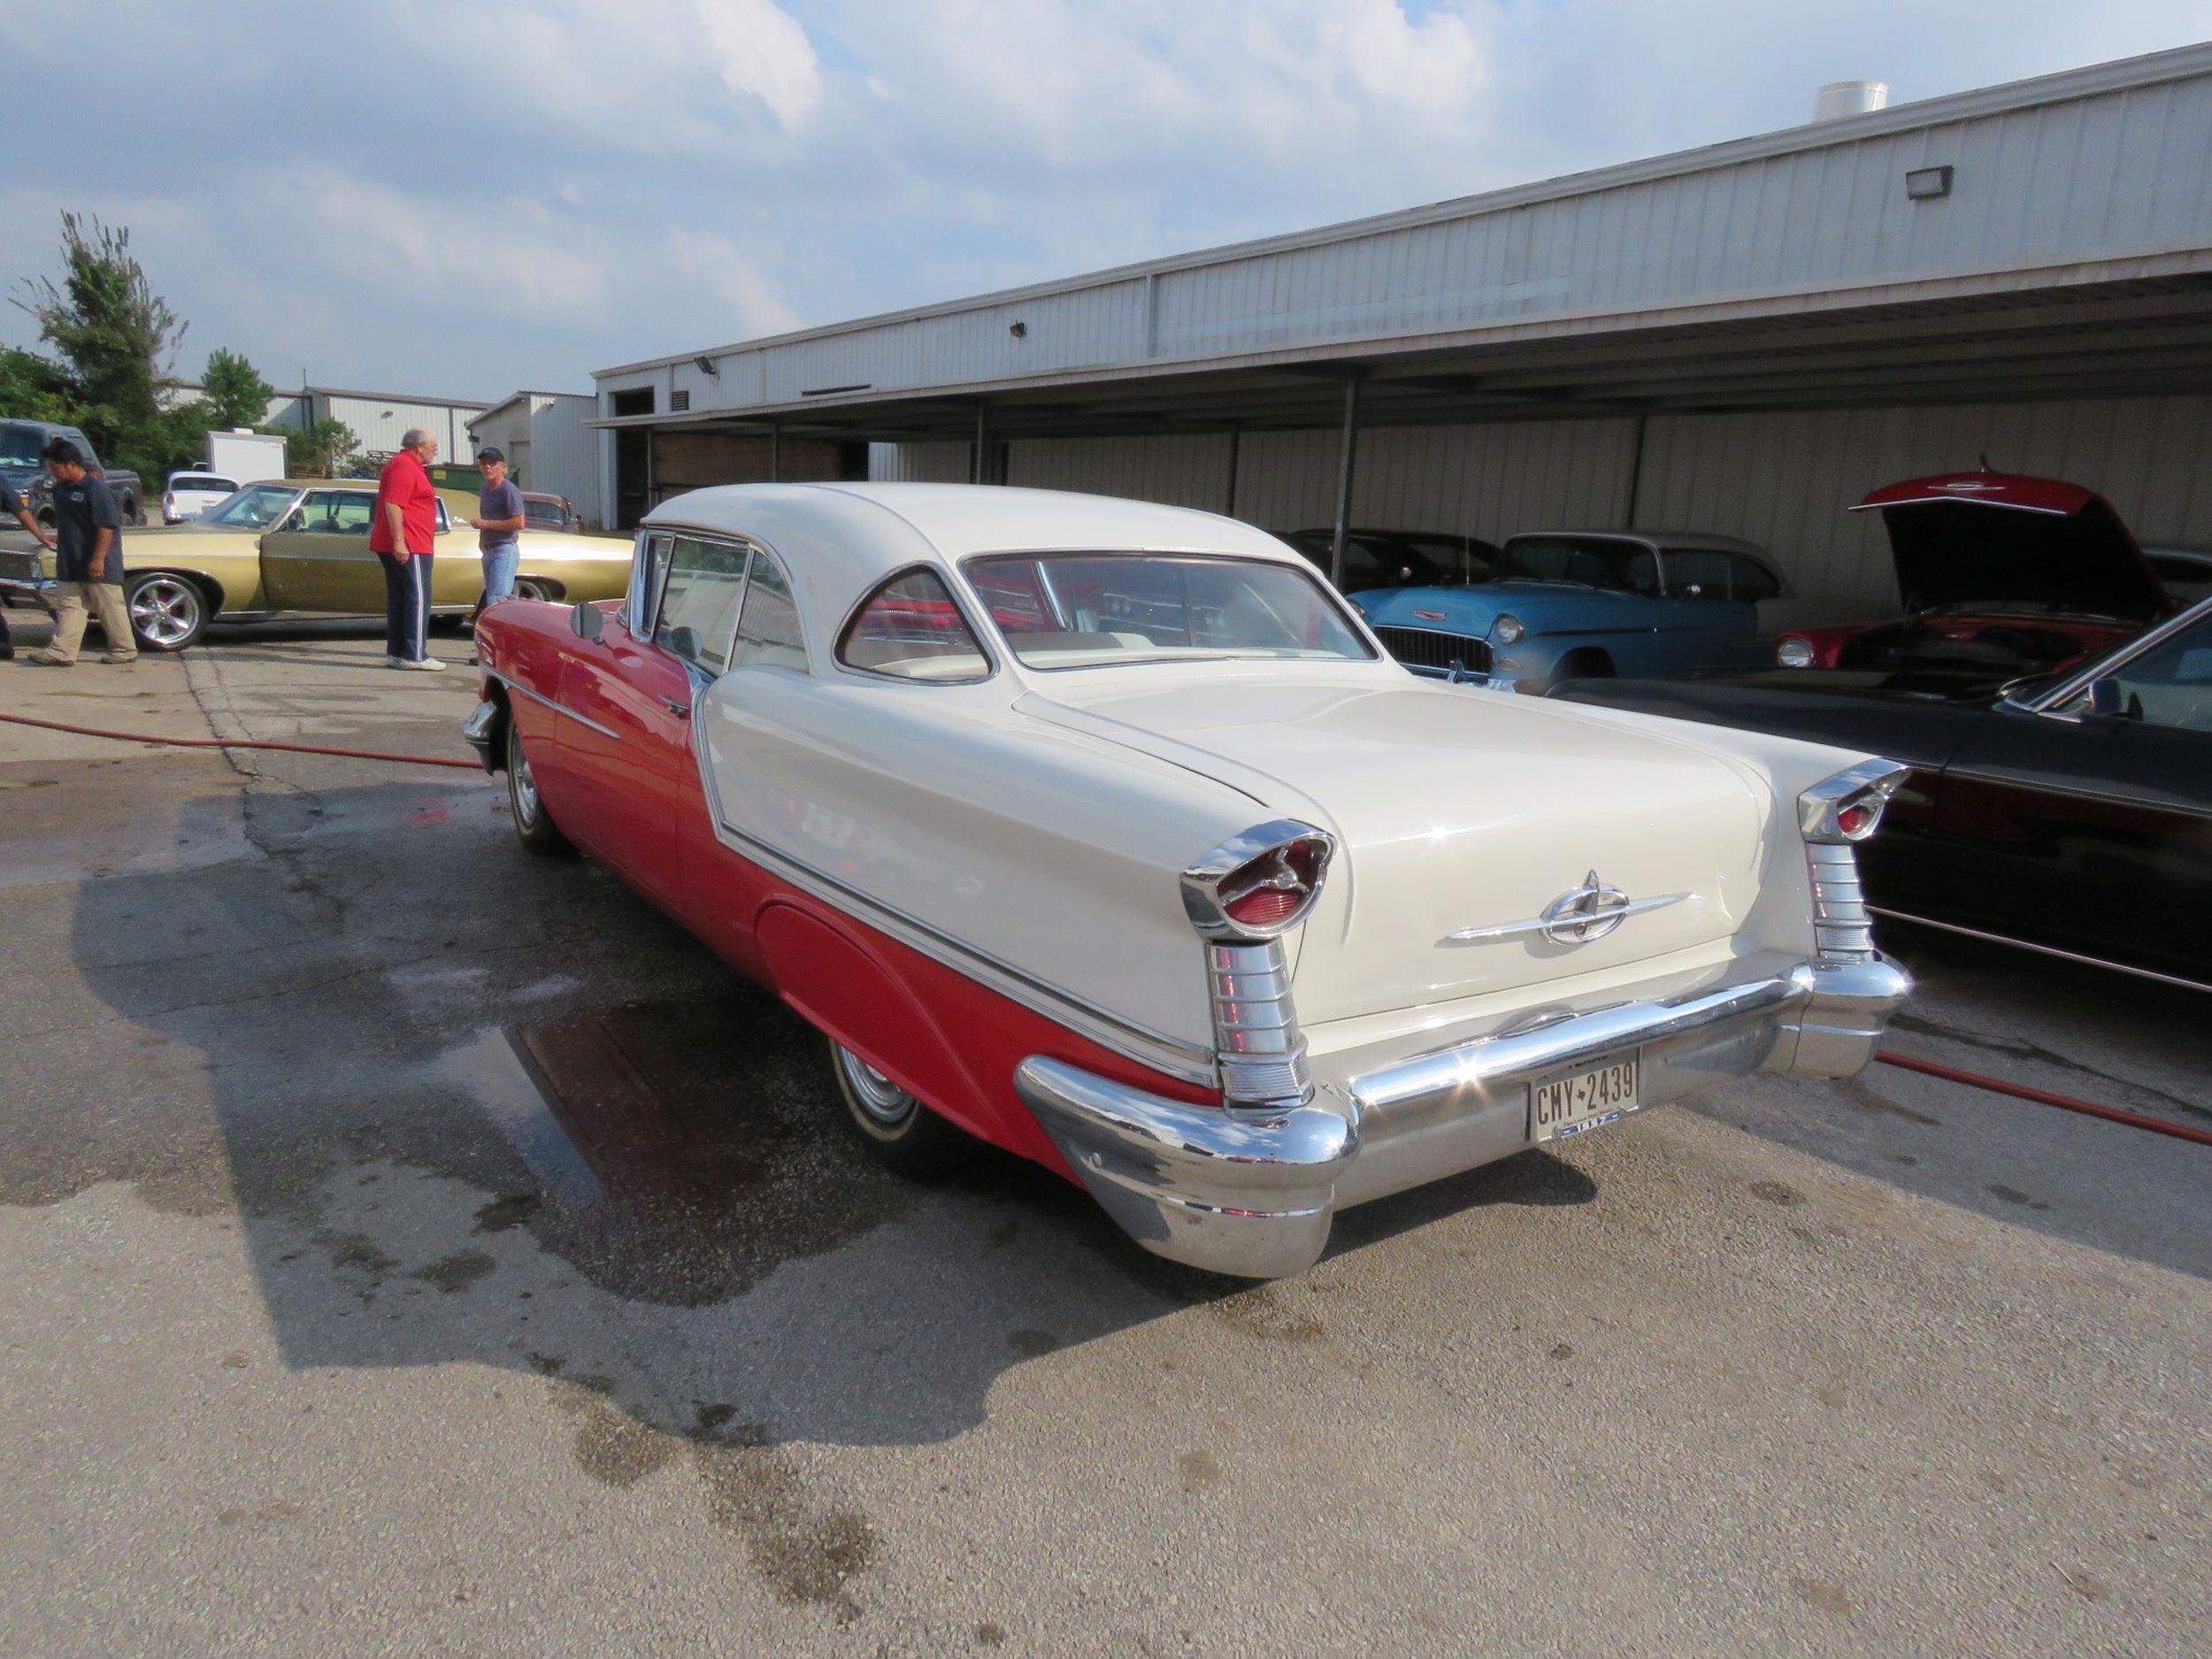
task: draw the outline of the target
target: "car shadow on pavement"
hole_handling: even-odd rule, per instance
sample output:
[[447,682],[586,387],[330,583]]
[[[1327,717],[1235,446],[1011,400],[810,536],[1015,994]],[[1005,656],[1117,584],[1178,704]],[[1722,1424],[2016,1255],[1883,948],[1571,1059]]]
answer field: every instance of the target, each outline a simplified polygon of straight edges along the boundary
[[[923,1188],[886,1172],[849,1139],[818,1035],[588,860],[535,860],[512,845],[502,793],[480,778],[422,772],[389,782],[309,789],[265,780],[183,804],[176,839],[229,852],[188,868],[115,872],[78,887],[71,947],[120,1072],[85,1078],[9,1195],[52,1199],[102,1179],[128,1179],[157,1208],[238,1215],[283,1359],[295,1369],[479,1363],[539,1379],[605,1440],[609,1413],[657,1436],[709,1445],[928,1443],[973,1428],[1003,1374],[1038,1357],[1203,1305],[1263,1324],[1281,1294],[1161,1262],[1124,1238],[1087,1194],[1051,1173],[984,1147],[955,1180]],[[1596,1190],[1573,1166],[1537,1152],[1343,1217],[1332,1260],[1458,1210],[1493,1204],[1582,1202]]]
[[[1835,1084],[1763,1077],[1689,1103],[1703,1115],[1809,1153],[1902,1190],[2071,1242],[2212,1279],[2212,1234],[2201,1224],[2212,1148],[1878,1063]],[[1914,974],[1916,988],[1882,1044],[1884,1050],[2202,1130],[2212,1130],[2212,1080],[2203,1066],[2203,1027],[2212,999],[2188,990],[1904,925],[1886,924],[1882,943]]]

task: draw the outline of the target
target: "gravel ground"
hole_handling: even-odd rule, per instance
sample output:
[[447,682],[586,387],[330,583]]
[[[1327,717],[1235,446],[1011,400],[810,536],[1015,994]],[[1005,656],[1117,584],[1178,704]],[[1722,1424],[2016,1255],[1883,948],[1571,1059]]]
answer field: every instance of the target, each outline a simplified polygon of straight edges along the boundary
[[[532,860],[511,844],[501,794],[478,774],[300,757],[161,750],[9,728],[0,741],[0,961],[15,1009],[0,1116],[0,1641],[10,1654],[1540,1654],[2199,1655],[2212,1647],[2210,1152],[1882,1067],[1840,1087],[1765,1079],[1346,1216],[1329,1258],[1297,1280],[1240,1290],[1178,1271],[1129,1247],[1074,1188],[994,1155],[943,1187],[906,1187],[848,1151],[814,1038],[593,864]],[[369,627],[319,625],[223,634],[186,657],[57,672],[0,664],[0,709],[172,734],[245,733],[456,755],[474,677],[392,674]],[[1900,1049],[2197,1124],[2212,1123],[2204,998],[1901,933],[1889,941],[1924,980]]]

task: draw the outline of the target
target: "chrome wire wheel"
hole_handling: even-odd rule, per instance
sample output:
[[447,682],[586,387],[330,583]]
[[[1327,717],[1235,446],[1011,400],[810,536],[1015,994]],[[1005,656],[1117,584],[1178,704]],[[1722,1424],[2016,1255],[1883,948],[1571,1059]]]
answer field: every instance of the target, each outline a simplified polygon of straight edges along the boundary
[[833,1044],[835,1060],[852,1106],[874,1124],[894,1130],[910,1119],[918,1108],[918,1101],[880,1071],[841,1045]]
[[156,574],[134,584],[127,596],[127,609],[131,628],[143,646],[168,652],[180,649],[196,639],[204,627],[206,606],[203,593],[190,581],[173,576]]

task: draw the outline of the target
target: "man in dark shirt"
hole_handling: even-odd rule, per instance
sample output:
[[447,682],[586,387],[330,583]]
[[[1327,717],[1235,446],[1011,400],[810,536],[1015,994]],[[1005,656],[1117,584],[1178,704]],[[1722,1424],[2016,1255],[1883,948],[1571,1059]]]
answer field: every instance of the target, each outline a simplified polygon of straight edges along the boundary
[[485,588],[475,611],[479,615],[485,607],[512,595],[519,557],[518,536],[525,523],[525,506],[519,488],[508,478],[504,453],[494,446],[478,452],[477,462],[485,480],[480,497],[480,516],[469,521],[478,530]]
[[[0,478],[0,512],[14,516],[42,548],[51,550],[56,543],[32,513],[20,495],[4,478]],[[4,604],[0,606],[0,660],[12,660],[14,652]]]
[[53,480],[52,500],[57,519],[58,592],[60,602],[50,645],[27,660],[41,665],[70,666],[75,663],[89,610],[96,612],[108,643],[102,662],[124,665],[135,661],[138,648],[128,621],[122,585],[124,570],[120,542],[121,519],[117,500],[104,481],[88,472],[83,456],[71,441],[56,437],[42,451]]

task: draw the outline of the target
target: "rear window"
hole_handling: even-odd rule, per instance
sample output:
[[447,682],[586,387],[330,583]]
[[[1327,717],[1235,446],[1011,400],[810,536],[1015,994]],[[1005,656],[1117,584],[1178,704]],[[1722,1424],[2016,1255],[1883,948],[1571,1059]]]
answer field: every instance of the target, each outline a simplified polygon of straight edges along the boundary
[[1507,543],[1501,558],[1499,574],[1503,579],[1532,580],[1651,595],[1660,592],[1656,560],[1650,548],[1637,542],[1604,538],[1538,535],[1515,538]]
[[980,679],[990,672],[987,659],[942,580],[931,572],[918,570],[891,580],[875,592],[854,618],[839,646],[839,660],[847,665],[897,678],[943,681]]
[[170,486],[171,489],[230,494],[239,488],[234,480],[208,473],[180,473],[171,476]]
[[525,526],[540,528],[565,529],[568,522],[568,514],[560,503],[540,501],[526,497],[524,503]]
[[1281,564],[1212,555],[1108,552],[985,557],[967,563],[969,579],[1020,662],[1037,668],[1078,668],[1162,661],[1244,658],[1371,659],[1372,655],[1324,584],[1302,570]]

